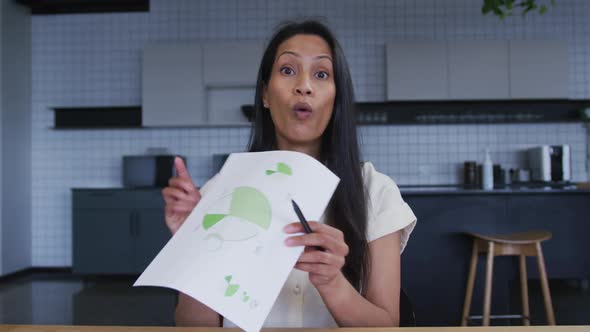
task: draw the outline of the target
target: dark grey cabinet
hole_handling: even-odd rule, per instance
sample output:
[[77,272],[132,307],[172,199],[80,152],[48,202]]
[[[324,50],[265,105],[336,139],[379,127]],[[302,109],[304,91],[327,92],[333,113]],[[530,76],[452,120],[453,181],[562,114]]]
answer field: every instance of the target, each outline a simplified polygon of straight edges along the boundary
[[165,245],[171,236],[170,232],[166,226],[165,223],[164,209],[140,209],[136,211],[137,228],[136,226],[135,259],[135,263],[136,271],[142,272]]
[[97,189],[73,189],[73,273],[85,275],[96,274],[138,274],[142,272],[170,238],[170,234],[165,224],[164,217],[164,204],[159,189],[148,190]]
[[[421,194],[403,193],[404,198],[418,218],[418,223],[402,256],[402,286],[413,302],[418,326],[452,326],[460,323],[472,245],[471,241],[461,233],[468,232],[477,232],[485,234],[497,234],[541,229],[552,232],[553,238],[543,243],[543,251],[549,278],[563,278],[586,279],[590,277],[590,246],[587,240],[587,224],[590,213],[589,192],[576,191],[557,193],[468,193],[462,194]],[[494,264],[492,314],[520,313],[520,298],[511,294],[520,294],[517,259],[510,257],[496,257]],[[483,287],[485,271],[485,259],[480,257],[472,304],[472,314],[481,314],[483,306]],[[535,259],[528,259],[528,279],[539,279]],[[535,324],[545,324],[543,312],[531,314]],[[494,324],[507,324],[503,320]]]
[[[510,199],[508,207],[510,214],[509,223],[519,230],[541,229],[551,231],[553,238],[543,243],[543,249],[549,278],[571,279],[580,278],[590,278],[590,245],[587,240],[588,236],[588,217],[590,213],[589,195],[561,195],[557,196],[543,195],[529,195],[525,196],[515,196]],[[529,271],[529,278],[538,278],[538,270],[532,267]]]

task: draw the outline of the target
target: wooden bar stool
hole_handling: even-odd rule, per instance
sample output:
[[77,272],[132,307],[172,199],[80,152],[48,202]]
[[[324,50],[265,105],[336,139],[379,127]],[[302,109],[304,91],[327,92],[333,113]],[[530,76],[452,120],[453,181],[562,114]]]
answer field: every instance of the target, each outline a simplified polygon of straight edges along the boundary
[[[530,256],[537,257],[539,271],[548,325],[556,325],[555,321],[544,261],[540,243],[551,238],[552,234],[546,231],[531,231],[528,232],[489,236],[473,233],[467,233],[473,240],[473,246],[462,317],[462,326],[467,326],[468,320],[474,318],[483,318],[483,326],[489,326],[491,318],[522,318],[523,325],[530,325],[526,264],[525,257]],[[494,256],[519,256],[519,264],[523,315],[506,315],[490,316],[492,283],[493,262]],[[483,316],[469,316],[476,272],[477,260],[480,253],[487,254],[484,297]]]

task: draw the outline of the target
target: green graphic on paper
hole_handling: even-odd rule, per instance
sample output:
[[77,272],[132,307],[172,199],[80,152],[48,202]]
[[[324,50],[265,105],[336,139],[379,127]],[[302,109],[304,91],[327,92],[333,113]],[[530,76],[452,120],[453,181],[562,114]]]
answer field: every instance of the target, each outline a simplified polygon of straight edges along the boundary
[[275,170],[266,170],[266,175],[271,175],[275,173],[281,173],[285,175],[291,176],[293,173],[291,167],[285,163],[280,162],[278,163],[277,164],[277,169]]
[[224,241],[244,241],[256,237],[261,229],[266,230],[269,228],[272,220],[272,212],[270,202],[264,194],[255,188],[243,186],[235,188],[230,195],[231,199],[228,213],[218,213],[221,211],[217,211],[205,215],[202,220],[202,225],[204,230],[209,232],[204,239],[209,240],[218,240],[211,243],[213,250],[219,250]]
[[239,284],[231,284],[232,275],[228,275],[228,276],[224,277],[228,284],[228,286],[226,289],[224,296],[229,297],[233,296],[238,290],[240,288]]
[[268,229],[271,222],[271,208],[270,203],[264,194],[252,187],[238,187],[233,191],[231,200],[229,213],[225,214],[206,214],[203,219],[203,226],[205,230],[207,230],[227,217],[232,216],[254,224],[264,229]]
[[[232,284],[231,281],[233,277],[232,275],[228,275],[224,278],[227,283],[227,286],[224,295],[226,297],[233,297],[237,292],[240,288],[240,284]],[[245,291],[243,291],[241,296],[240,301],[245,304],[249,304],[249,308],[252,310],[258,307],[258,302],[254,299]]]

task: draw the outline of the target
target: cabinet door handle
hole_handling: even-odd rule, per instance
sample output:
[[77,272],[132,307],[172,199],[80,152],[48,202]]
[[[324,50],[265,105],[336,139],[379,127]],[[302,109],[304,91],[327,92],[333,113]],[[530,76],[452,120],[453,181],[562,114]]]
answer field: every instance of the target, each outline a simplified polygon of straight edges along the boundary
[[136,236],[140,236],[141,230],[141,226],[139,212],[135,211],[135,220],[136,226],[135,228],[136,232]]
[[129,218],[129,232],[132,237],[135,235],[134,232],[134,219],[135,211],[132,211]]

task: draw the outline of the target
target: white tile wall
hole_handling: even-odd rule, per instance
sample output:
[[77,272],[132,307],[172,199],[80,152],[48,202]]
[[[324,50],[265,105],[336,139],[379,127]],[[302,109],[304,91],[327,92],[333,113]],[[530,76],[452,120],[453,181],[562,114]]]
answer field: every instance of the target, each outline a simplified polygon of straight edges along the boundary
[[[287,1],[282,0],[236,1],[230,0],[152,0],[150,13],[132,13],[37,16],[33,17],[33,175],[33,266],[67,266],[71,264],[71,187],[108,187],[121,185],[121,155],[139,154],[149,147],[167,147],[171,152],[188,155],[190,171],[198,184],[202,184],[211,173],[211,154],[242,150],[246,147],[249,129],[245,128],[144,129],[140,130],[51,130],[53,115],[49,108],[53,106],[135,105],[141,102],[140,51],[148,43],[156,41],[192,41],[218,39],[266,39],[277,24],[284,19],[303,16],[324,17],[341,41],[350,64],[358,101],[376,101],[385,99],[384,43],[388,40],[421,39],[427,40],[520,39],[566,39],[570,46],[570,98],[590,98],[590,2],[585,0],[561,0],[543,16],[512,17],[500,22],[495,16],[481,16],[481,0],[349,0],[345,1],[319,0]],[[586,129],[580,124],[543,124],[539,125],[456,125],[434,126],[386,126],[361,128],[363,157],[374,162],[379,170],[391,176],[400,184],[458,183],[461,163],[465,160],[482,160],[485,147],[491,147],[493,160],[508,166],[519,166],[518,151],[535,144],[571,144],[573,152],[573,177],[580,181],[588,179],[585,171]]]

